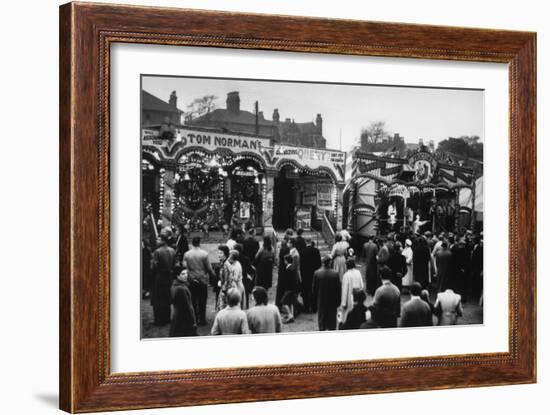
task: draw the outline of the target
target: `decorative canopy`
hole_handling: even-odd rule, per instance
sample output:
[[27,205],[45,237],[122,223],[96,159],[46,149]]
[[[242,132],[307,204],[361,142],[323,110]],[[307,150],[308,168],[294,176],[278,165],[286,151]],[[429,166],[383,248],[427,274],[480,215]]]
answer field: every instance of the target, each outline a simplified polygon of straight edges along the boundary
[[221,165],[225,167],[239,159],[248,158],[253,160],[265,170],[278,170],[285,165],[292,165],[308,174],[325,175],[331,178],[335,184],[343,184],[345,177],[345,166],[346,154],[342,151],[278,144],[265,137],[221,132],[213,129],[181,127],[177,129],[173,139],[167,139],[160,136],[156,130],[146,128],[142,132],[142,150],[144,154],[162,164],[176,166],[182,163],[182,157],[191,152],[202,152],[205,157],[215,157],[221,159]]
[[353,155],[351,177],[352,181],[360,177],[369,177],[386,185],[401,184],[422,188],[427,187],[442,187],[450,190],[456,188],[473,187],[475,178],[475,173],[473,169],[457,165],[448,164],[445,160],[440,160],[437,155],[426,151],[417,151],[408,158],[397,158],[357,152]]

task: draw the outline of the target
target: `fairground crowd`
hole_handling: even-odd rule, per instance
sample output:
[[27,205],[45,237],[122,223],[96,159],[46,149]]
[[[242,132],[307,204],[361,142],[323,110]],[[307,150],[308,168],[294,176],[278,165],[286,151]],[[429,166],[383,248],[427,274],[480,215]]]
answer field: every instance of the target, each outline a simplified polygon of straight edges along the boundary
[[[300,313],[317,313],[318,330],[408,327],[460,324],[464,300],[483,303],[483,236],[466,230],[457,235],[446,231],[434,236],[431,232],[393,232],[386,235],[370,237],[360,246],[345,229],[336,233],[330,254],[322,257],[313,240],[302,236],[304,231],[288,229],[279,245],[275,233],[264,235],[261,245],[252,229],[246,232],[240,229],[232,230],[226,242],[218,246],[218,264],[212,264],[207,251],[201,248],[201,237],[192,237],[190,247],[185,235],[168,228],[161,231],[156,249],[151,250],[144,244],[142,248],[143,297],[151,300],[155,325],[169,325],[171,337],[197,336],[197,326],[207,325],[206,308],[209,289],[214,290],[216,314],[211,329],[211,335],[263,333],[281,333],[284,324],[292,324]],[[268,293],[275,285],[275,304],[268,303]],[[409,294],[411,298],[402,305],[401,294]],[[358,261],[363,264],[364,274],[359,270]]]

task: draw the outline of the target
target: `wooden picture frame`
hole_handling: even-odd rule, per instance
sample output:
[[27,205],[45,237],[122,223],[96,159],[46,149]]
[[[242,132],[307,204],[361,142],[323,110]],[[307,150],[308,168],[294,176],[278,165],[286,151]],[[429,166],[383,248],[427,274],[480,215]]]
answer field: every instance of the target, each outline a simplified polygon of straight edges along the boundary
[[[70,3],[60,7],[60,408],[69,412],[83,412],[328,396],[526,383],[536,382],[536,33],[280,16],[100,4]],[[135,373],[110,373],[110,295],[109,92],[110,46],[116,42],[286,51],[503,63],[509,64],[510,226],[509,253],[509,352],[431,357],[319,363],[312,362],[276,366]]]

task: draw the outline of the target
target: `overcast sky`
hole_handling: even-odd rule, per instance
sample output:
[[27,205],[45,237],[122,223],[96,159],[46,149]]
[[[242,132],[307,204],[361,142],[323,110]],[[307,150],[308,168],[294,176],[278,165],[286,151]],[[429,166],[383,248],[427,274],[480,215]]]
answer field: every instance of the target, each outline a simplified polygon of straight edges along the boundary
[[217,95],[216,106],[224,109],[227,92],[239,91],[242,110],[254,111],[254,101],[259,101],[259,110],[264,112],[265,118],[271,120],[274,107],[279,109],[280,119],[290,118],[298,122],[314,121],[318,112],[323,116],[323,135],[327,140],[327,148],[336,149],[340,147],[340,130],[341,134],[341,149],[347,151],[357,142],[362,128],[375,121],[384,121],[389,132],[404,136],[406,142],[415,143],[421,138],[426,142],[432,139],[436,143],[451,136],[476,135],[484,140],[484,128],[483,91],[385,86],[305,83],[174,77],[159,77],[143,76],[142,88],[167,102],[172,90],[177,92],[179,108],[186,111],[187,105],[197,98],[206,95]]

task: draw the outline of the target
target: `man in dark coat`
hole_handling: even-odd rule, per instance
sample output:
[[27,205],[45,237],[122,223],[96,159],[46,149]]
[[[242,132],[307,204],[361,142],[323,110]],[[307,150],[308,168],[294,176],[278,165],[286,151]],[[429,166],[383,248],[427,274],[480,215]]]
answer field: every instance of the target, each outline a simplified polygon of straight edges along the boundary
[[422,288],[420,284],[415,281],[411,287],[411,298],[408,302],[404,304],[400,324],[401,327],[424,327],[433,325],[432,312],[429,304],[421,299]]
[[301,228],[297,230],[297,236],[294,240],[295,246],[298,251],[298,252],[301,256],[306,247],[306,241],[303,236],[303,228],[302,230]]
[[422,236],[417,237],[413,246],[413,276],[415,281],[420,283],[423,288],[428,288],[429,282],[429,273],[431,257],[431,253],[430,253],[427,240]]
[[467,250],[464,238],[460,238],[458,242],[451,248],[453,273],[455,293],[462,295],[462,301],[465,301],[467,297],[466,286],[466,277],[469,271],[469,267],[470,257]]
[[329,330],[335,330],[337,325],[337,308],[339,307],[341,299],[341,285],[338,272],[331,268],[331,256],[325,256],[322,260],[322,268],[316,271],[313,276],[313,301],[317,306],[319,331]]
[[171,289],[173,278],[173,273],[175,262],[175,250],[168,245],[168,235],[161,234],[159,246],[153,253],[151,260],[151,267],[153,278],[151,297],[151,303],[154,313],[154,325],[160,325],[168,324],[170,320]]
[[302,253],[300,262],[301,266],[302,286],[301,291],[304,304],[304,312],[311,312],[313,308],[312,301],[311,303],[313,275],[321,266],[321,258],[319,250],[315,246],[314,241],[309,237],[306,241],[306,246]]
[[359,329],[362,324],[366,322],[366,318],[367,308],[364,304],[366,300],[366,295],[365,291],[358,289],[353,289],[353,307],[347,315],[346,321],[342,324],[342,330]]
[[243,255],[247,256],[250,261],[253,262],[257,253],[260,248],[259,242],[255,239],[255,230],[256,229],[252,228],[248,231],[248,235],[243,242]]
[[197,336],[197,328],[194,310],[192,302],[191,293],[189,289],[188,278],[188,273],[186,269],[183,269],[177,276],[172,285],[171,294],[173,310],[172,320],[169,335],[172,337]]
[[401,313],[401,308],[400,291],[391,281],[391,271],[387,266],[383,266],[380,270],[380,276],[382,281],[382,285],[375,292],[373,304],[374,319],[381,328],[392,328],[397,327],[397,320]]
[[176,260],[181,263],[183,261],[183,257],[185,253],[189,250],[189,246],[188,241],[186,237],[184,228],[182,226],[179,233],[176,243]]
[[377,260],[378,248],[377,244],[372,241],[373,237],[368,235],[367,241],[363,246],[363,257],[365,258],[366,268],[366,289],[369,294],[373,295],[376,290],[380,285],[378,275],[378,267]]
[[405,257],[402,254],[402,246],[400,242],[396,242],[393,246],[388,260],[387,265],[392,271],[392,283],[398,287],[401,291],[402,284],[402,280],[403,276],[407,274],[407,265]]
[[249,297],[255,284],[255,269],[251,261],[248,256],[244,255],[243,251],[244,251],[243,245],[239,243],[234,245],[234,250],[238,251],[239,254],[237,260],[241,264],[242,272],[242,280],[245,290],[245,294],[241,308],[246,310],[249,306]]
[[442,291],[442,287],[446,285],[451,280],[452,276],[452,256],[451,252],[448,248],[448,243],[445,241],[443,241],[440,248],[435,255],[436,275],[437,277],[438,291]]

